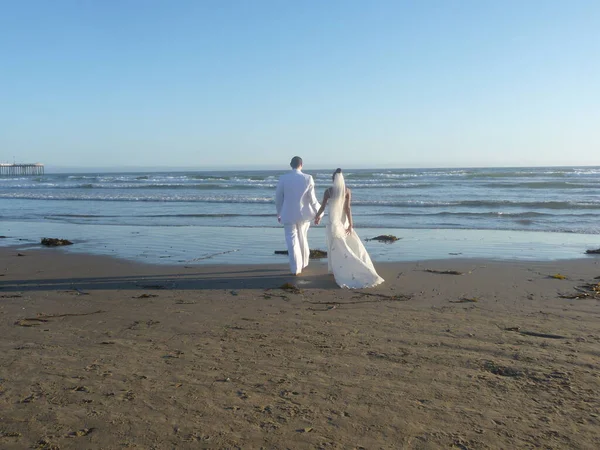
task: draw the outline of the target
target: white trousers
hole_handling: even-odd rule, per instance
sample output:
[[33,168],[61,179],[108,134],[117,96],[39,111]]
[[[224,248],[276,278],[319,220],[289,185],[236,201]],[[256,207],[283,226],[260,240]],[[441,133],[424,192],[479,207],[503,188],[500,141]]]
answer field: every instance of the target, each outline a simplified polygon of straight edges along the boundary
[[309,263],[309,253],[310,253],[307,236],[310,225],[310,221],[304,221],[291,224],[284,224],[284,228],[287,248],[289,256],[290,269],[292,274],[299,274]]

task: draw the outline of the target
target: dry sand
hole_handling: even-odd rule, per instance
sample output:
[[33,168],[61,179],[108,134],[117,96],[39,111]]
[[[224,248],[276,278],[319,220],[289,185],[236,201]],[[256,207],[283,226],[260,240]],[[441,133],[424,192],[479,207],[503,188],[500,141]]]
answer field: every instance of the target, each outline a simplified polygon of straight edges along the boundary
[[[309,448],[428,449],[545,448],[600,449],[600,302],[590,293],[588,298],[568,299],[559,295],[577,293],[582,285],[599,283],[600,269],[596,259],[544,263],[455,260],[377,265],[386,282],[375,290],[351,291],[338,289],[322,263],[313,263],[303,277],[289,277],[285,265],[165,267],[141,265],[108,258],[66,254],[59,250],[27,251],[5,248],[0,251],[0,449],[237,448]],[[279,289],[286,282],[296,283],[298,291]],[[430,272],[425,269],[460,271],[460,275]],[[549,277],[558,273],[566,279]]]

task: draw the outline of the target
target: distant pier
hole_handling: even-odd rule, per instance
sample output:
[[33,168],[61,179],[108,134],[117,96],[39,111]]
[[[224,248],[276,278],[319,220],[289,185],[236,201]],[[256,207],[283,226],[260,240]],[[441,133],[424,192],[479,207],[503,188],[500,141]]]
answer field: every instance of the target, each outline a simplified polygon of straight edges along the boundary
[[44,165],[40,163],[28,164],[14,164],[0,163],[0,176],[10,176],[33,175],[44,175]]

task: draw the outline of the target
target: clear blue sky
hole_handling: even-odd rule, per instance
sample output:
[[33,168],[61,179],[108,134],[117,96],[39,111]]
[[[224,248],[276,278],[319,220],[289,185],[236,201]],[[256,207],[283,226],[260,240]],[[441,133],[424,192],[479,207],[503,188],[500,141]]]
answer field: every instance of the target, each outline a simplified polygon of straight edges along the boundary
[[291,156],[300,154],[308,167],[422,167],[534,165],[600,165],[600,2],[596,0],[424,0],[402,1],[305,0],[301,1],[223,0],[0,0],[0,162],[43,162],[51,166],[98,167],[286,168]]

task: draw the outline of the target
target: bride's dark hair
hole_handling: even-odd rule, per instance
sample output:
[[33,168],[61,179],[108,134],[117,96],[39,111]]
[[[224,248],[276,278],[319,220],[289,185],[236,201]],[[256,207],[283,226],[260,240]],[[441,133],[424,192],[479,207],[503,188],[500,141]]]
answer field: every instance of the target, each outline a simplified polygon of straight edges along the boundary
[[337,168],[334,172],[332,176],[332,179],[334,179],[336,174],[341,173],[342,173],[342,169],[341,168]]

